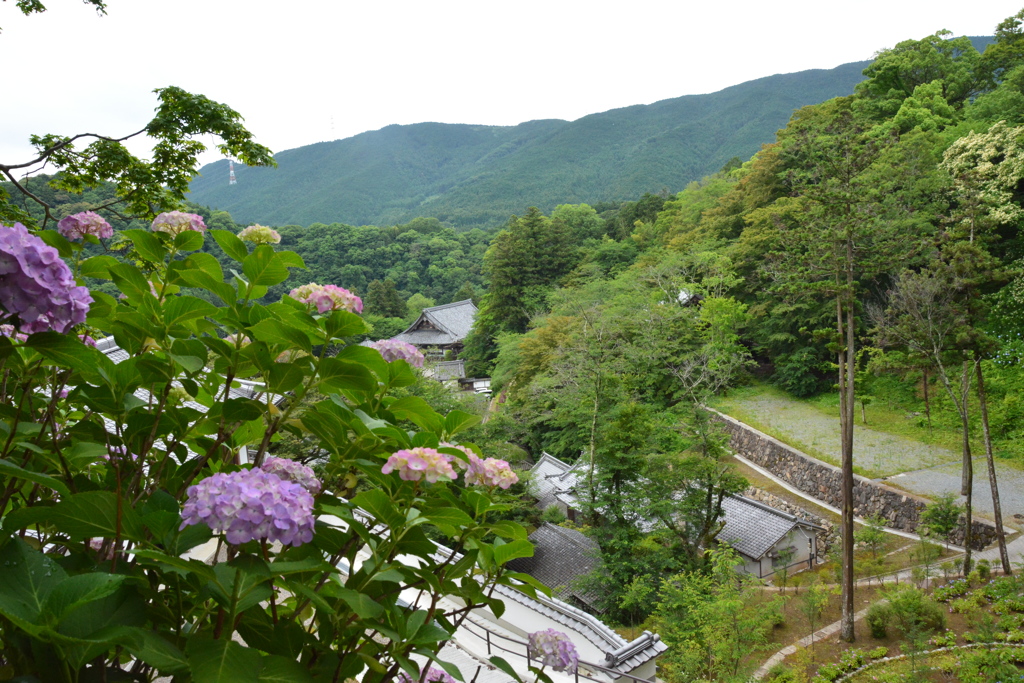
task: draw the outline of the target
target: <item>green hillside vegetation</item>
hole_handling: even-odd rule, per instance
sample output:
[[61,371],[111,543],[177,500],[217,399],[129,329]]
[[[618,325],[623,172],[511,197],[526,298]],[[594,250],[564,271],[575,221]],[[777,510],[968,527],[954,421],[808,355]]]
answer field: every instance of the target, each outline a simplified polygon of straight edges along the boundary
[[[722,435],[701,408],[714,395],[758,376],[799,396],[815,396],[835,412],[837,369],[844,367],[847,415],[872,402],[892,412],[920,412],[918,428],[946,431],[946,442],[979,447],[978,453],[1022,461],[1024,314],[1024,35],[1021,14],[1002,23],[983,55],[966,38],[952,39],[945,31],[880,52],[853,94],[798,109],[774,140],[742,164],[731,163],[667,198],[659,211],[635,221],[631,235],[595,242],[568,263],[561,256],[557,217],[531,211],[495,236],[483,264],[488,288],[465,354],[475,374],[488,374],[506,402],[488,424],[537,456],[544,451],[584,466],[578,498],[588,532],[600,546],[604,564],[588,581],[604,591],[607,614],[649,629],[674,598],[672,588],[710,569],[701,551],[717,532],[721,497],[745,486],[729,465]],[[719,668],[712,655],[686,660],[693,633],[667,634],[669,680],[745,680],[749,672]],[[542,273],[524,267],[542,257],[549,261]],[[543,247],[529,237],[542,231],[550,236]]]
[[433,216],[458,228],[495,226],[534,205],[547,212],[559,204],[630,200],[650,191],[675,190],[718,169],[734,156],[748,157],[782,128],[794,109],[853,92],[867,61],[827,69],[772,76],[734,86],[712,94],[687,96],[593,114],[572,122],[557,120],[533,121],[510,127],[424,123],[389,127],[337,141],[320,143],[276,154],[277,169],[236,167],[238,185],[227,185],[227,161],[207,165],[192,183],[192,200],[228,211],[241,221],[271,224],[329,222],[378,225],[407,222],[417,216]]

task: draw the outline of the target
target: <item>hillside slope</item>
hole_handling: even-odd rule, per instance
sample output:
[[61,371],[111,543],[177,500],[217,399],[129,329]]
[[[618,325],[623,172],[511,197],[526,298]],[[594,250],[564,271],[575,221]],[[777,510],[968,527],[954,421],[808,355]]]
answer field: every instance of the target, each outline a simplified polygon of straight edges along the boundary
[[869,62],[856,62],[830,69],[769,76],[704,95],[692,95],[590,115],[572,122],[557,120],[532,121],[511,127],[431,123],[394,125],[341,140],[302,147],[277,154],[278,169],[236,167],[238,185],[228,186],[226,160],[207,165],[192,185],[191,200],[230,212],[240,222],[307,225],[314,222],[387,225],[405,222],[416,216],[433,216],[462,228],[495,225],[534,204],[546,211],[561,203],[633,200],[645,192],[677,191],[690,182],[718,169],[734,156],[746,159],[783,127],[795,109],[851,93]]

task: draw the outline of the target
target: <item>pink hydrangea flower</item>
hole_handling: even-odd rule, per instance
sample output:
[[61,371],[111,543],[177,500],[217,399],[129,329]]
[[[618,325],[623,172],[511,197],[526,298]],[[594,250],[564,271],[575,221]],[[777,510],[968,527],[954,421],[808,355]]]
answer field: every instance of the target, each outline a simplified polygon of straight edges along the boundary
[[19,222],[12,227],[0,225],[0,320],[14,317],[20,324],[21,333],[31,334],[51,329],[61,333],[84,321],[93,300],[86,287],[76,285],[71,271],[59,256],[57,250],[47,245],[38,237],[32,234]]
[[249,469],[228,474],[217,473],[188,488],[188,498],[181,513],[183,520],[180,528],[200,523],[208,525],[214,532],[225,532],[227,541],[235,545],[258,539],[296,546],[312,541],[315,521],[313,514],[313,497],[303,486],[260,469]]
[[363,309],[363,304],[361,299],[348,290],[334,285],[320,285],[316,283],[310,283],[291,290],[289,296],[316,309],[320,314],[335,310],[344,310],[355,313],[361,313]]
[[414,679],[403,671],[399,674],[398,679],[399,683],[418,683],[422,681],[425,683],[456,683],[454,679],[443,670],[430,666],[424,678],[422,675],[418,678]]
[[528,637],[528,650],[530,657],[537,660],[544,666],[549,666],[556,671],[565,671],[572,672],[576,671],[579,659],[577,651],[570,638],[565,634],[550,628],[548,630],[531,633]]
[[247,227],[238,233],[238,236],[241,240],[251,242],[255,244],[279,244],[281,241],[281,236],[277,231],[265,226],[255,224]]
[[57,231],[67,239],[73,241],[82,240],[87,234],[99,238],[110,238],[113,234],[113,230],[109,223],[101,216],[91,211],[85,211],[65,217],[59,221]]
[[384,359],[389,363],[399,359],[404,360],[414,367],[422,368],[424,364],[424,355],[414,346],[406,342],[392,339],[373,342],[373,347],[379,351]]
[[296,461],[285,458],[268,457],[259,468],[264,471],[275,474],[282,479],[300,484],[315,497],[321,490],[321,482],[317,479],[313,470],[309,467]]
[[474,455],[470,457],[465,478],[466,483],[471,485],[496,486],[505,489],[518,482],[518,477],[506,461],[492,458],[481,459]]
[[400,478],[407,481],[417,481],[424,478],[432,483],[443,477],[453,480],[458,477],[451,463],[453,458],[432,448],[418,447],[411,449],[403,449],[390,456],[382,468],[383,474],[390,474],[393,470],[398,470]]
[[251,340],[247,336],[238,334],[230,334],[225,336],[224,341],[233,346],[237,346],[242,348],[250,344]]
[[186,231],[206,232],[207,228],[202,217],[198,215],[177,211],[172,211],[159,214],[154,220],[151,226],[151,230],[155,232],[164,232],[174,236]]

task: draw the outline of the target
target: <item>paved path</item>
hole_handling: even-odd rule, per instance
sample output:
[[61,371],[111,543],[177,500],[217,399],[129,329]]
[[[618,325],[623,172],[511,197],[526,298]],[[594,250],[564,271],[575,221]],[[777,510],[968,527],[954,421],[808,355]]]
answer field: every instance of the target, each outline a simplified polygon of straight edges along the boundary
[[[904,437],[877,431],[858,422],[855,426],[854,464],[868,475],[878,477],[898,487],[923,496],[932,496],[948,492],[959,494],[961,462],[960,454],[944,447],[926,444]],[[761,394],[729,398],[719,409],[742,421],[745,417],[768,429],[777,438],[800,450],[838,466],[840,462],[839,415],[831,416],[804,402],[792,399],[774,390]],[[1004,525],[1018,527],[1024,524],[1024,471],[1004,460],[997,460],[996,465],[1002,508]],[[974,460],[974,512],[991,520],[994,512],[984,457]]]

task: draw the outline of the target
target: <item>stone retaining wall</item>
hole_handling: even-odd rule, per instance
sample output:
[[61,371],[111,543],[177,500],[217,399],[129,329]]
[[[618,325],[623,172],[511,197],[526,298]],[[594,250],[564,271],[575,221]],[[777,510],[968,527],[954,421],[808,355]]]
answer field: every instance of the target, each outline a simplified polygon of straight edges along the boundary
[[[840,468],[817,460],[731,417],[711,410],[730,437],[730,447],[737,453],[801,491],[834,507],[842,508],[841,487],[842,476]],[[887,520],[887,527],[914,533],[918,525],[920,513],[929,502],[925,499],[855,474],[854,483],[854,512],[857,517],[879,515]],[[994,525],[975,519],[972,525],[972,547],[980,550],[995,541],[996,532]],[[963,545],[965,528],[962,522],[960,528],[954,531],[949,541],[956,545]]]

